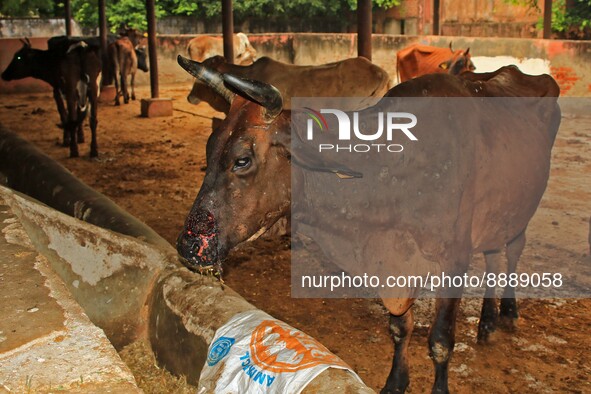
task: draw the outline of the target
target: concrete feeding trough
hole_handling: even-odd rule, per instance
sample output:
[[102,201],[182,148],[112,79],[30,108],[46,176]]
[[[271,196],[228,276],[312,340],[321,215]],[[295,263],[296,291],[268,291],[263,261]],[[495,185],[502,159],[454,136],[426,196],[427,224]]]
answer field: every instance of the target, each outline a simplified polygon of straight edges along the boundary
[[[188,382],[197,385],[201,371],[208,357],[208,352],[217,330],[238,314],[257,309],[239,295],[215,279],[190,272],[178,262],[176,250],[147,226],[120,208],[109,199],[85,185],[64,168],[23,140],[0,125],[0,181],[9,187],[0,186],[0,204],[4,222],[13,228],[0,239],[0,252],[10,251],[8,239],[19,233],[29,254],[27,270],[34,266],[37,271],[31,284],[44,282],[40,275],[52,278],[52,284],[43,289],[43,310],[55,317],[52,321],[41,319],[38,325],[49,330],[64,330],[63,339],[41,331],[18,342],[13,341],[12,333],[0,332],[0,366],[14,371],[10,375],[0,374],[0,387],[15,391],[56,387],[80,389],[83,383],[102,391],[118,381],[122,386],[112,386],[127,392],[138,391],[129,371],[118,357],[111,345],[119,349],[139,339],[148,339],[159,363],[174,374],[186,376]],[[50,371],[61,358],[37,356],[44,362],[34,360],[23,364],[12,356],[34,358],[33,345],[47,341],[50,348],[59,349],[54,343],[75,344],[82,340],[82,332],[67,328],[66,312],[82,323],[85,333],[92,333],[94,342],[80,349],[81,354],[65,367],[70,371],[68,375],[42,374],[31,368],[41,362],[43,370]],[[329,368],[313,378],[302,392],[315,393],[351,392],[362,393],[373,392],[348,370]],[[97,363],[111,366],[109,378],[101,380],[84,368]],[[18,263],[12,261],[0,268],[6,271]],[[93,351],[108,355],[101,360]],[[5,316],[16,312],[7,310]],[[4,342],[13,344],[7,349]],[[29,288],[23,285],[24,294]],[[37,376],[33,382],[28,377]]]

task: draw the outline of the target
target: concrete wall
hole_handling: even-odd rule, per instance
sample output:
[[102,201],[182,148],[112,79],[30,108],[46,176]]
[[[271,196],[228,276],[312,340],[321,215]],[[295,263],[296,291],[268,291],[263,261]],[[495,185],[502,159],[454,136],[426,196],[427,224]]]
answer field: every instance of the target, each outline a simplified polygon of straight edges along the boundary
[[[515,4],[506,0],[456,0],[454,1],[442,1],[440,7],[440,20],[441,34],[448,35],[479,37],[519,37],[528,38],[537,37],[542,33],[535,28],[538,19],[542,17],[541,9],[530,8],[526,5]],[[404,21],[404,34],[415,35],[432,34],[433,12],[433,0],[402,0],[401,5],[384,11],[380,10],[373,13],[376,21],[376,31],[388,21]]]
[[[503,65],[516,64],[526,73],[532,74],[549,73],[556,79],[561,87],[561,94],[568,96],[591,96],[591,42],[585,41],[499,38],[427,36],[373,35],[373,61],[390,73],[393,79],[396,79],[395,55],[398,50],[416,42],[443,47],[447,47],[452,41],[454,48],[465,48],[469,47],[478,71],[484,72],[494,70]],[[356,56],[357,47],[356,34],[290,33],[280,34],[268,34],[250,35],[251,42],[261,56],[269,56],[280,61],[297,64],[321,64]],[[192,78],[177,65],[175,57],[179,54],[186,54],[186,45],[193,35],[160,35],[158,39],[160,82],[164,84],[177,83],[186,83],[190,85]],[[20,48],[20,43],[14,39],[0,39],[0,68],[4,69],[11,60],[14,52]],[[44,83],[24,80],[19,83],[0,81],[0,93],[36,90]],[[149,74],[138,72],[137,84],[149,84]],[[34,45],[44,46],[42,39],[36,39]]]
[[[8,19],[0,19],[0,38],[21,37],[47,37],[65,34],[65,20],[61,18],[48,19],[32,18],[12,18]],[[78,24],[75,20],[72,20],[72,35],[81,35],[82,31]]]

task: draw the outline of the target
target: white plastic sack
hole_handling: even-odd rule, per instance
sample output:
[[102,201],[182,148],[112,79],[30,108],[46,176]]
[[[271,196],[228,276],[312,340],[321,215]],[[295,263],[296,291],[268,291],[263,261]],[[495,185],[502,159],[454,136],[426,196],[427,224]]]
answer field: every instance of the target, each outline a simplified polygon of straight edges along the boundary
[[261,311],[255,310],[237,314],[221,328],[217,330],[215,337],[209,348],[207,360],[200,376],[198,393],[240,394],[247,393],[272,393],[299,394],[306,385],[327,368],[346,369],[359,379],[349,366],[333,354],[315,339]]

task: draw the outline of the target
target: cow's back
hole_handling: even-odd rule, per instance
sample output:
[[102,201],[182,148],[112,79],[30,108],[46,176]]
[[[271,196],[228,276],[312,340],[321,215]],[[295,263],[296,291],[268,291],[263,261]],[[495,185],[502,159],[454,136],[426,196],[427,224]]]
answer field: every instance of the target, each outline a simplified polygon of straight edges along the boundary
[[[199,36],[190,40],[187,46],[187,51],[190,58],[195,61],[202,62],[209,58],[216,56],[223,56],[223,37],[207,36]],[[246,35],[242,33],[233,34],[234,63],[238,64],[247,65],[252,64],[256,55],[256,51],[250,44]]]
[[218,68],[218,71],[225,72],[237,71],[240,76],[269,83],[276,87],[282,94],[284,101],[284,108],[291,109],[291,97],[344,97],[343,106],[351,105],[351,98],[365,98],[352,108],[344,108],[348,110],[363,109],[373,104],[386,93],[391,86],[390,77],[387,72],[363,57],[353,58],[318,66],[305,66],[282,63],[263,56],[250,66],[229,68],[227,66]]
[[[425,97],[412,106],[418,119],[417,126],[411,130],[419,140],[404,145],[404,155],[392,157],[397,162],[379,167],[372,161],[368,167],[350,167],[364,174],[364,178],[355,182],[362,184],[368,182],[361,190],[372,190],[372,180],[379,179],[382,169],[387,167],[389,176],[405,186],[391,189],[389,199],[397,209],[390,211],[376,210],[375,222],[391,221],[410,229],[420,230],[422,239],[416,240],[427,254],[437,254],[443,244],[468,241],[452,238],[461,236],[462,231],[468,231],[470,246],[474,252],[499,249],[523,231],[534,213],[546,187],[550,168],[551,149],[561,119],[556,97],[558,90],[555,81],[549,76],[526,76],[515,70],[504,70],[485,82],[444,74],[430,74],[399,84],[389,91],[384,101],[370,109],[375,112],[387,112],[394,108],[409,108],[409,97]],[[383,196],[362,194],[370,206],[383,207]],[[350,199],[357,197],[347,195],[346,188],[341,191]],[[374,130],[376,125],[368,125],[368,129]]]

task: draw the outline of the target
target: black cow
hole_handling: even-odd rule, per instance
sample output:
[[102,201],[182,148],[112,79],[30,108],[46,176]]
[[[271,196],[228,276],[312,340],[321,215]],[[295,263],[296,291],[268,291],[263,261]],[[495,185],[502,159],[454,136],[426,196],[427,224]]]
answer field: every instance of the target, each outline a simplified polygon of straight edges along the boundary
[[[90,125],[92,134],[90,156],[94,157],[98,156],[98,149],[96,137],[97,119],[97,100],[99,92],[98,82],[101,72],[101,59],[99,48],[81,41],[67,45],[62,41],[54,42],[49,50],[41,50],[32,48],[29,39],[24,39],[22,47],[14,56],[12,61],[2,74],[2,78],[7,81],[31,77],[43,80],[52,86],[54,99],[64,128],[63,142],[64,146],[70,146],[70,157],[79,157],[77,142],[84,142],[82,123],[90,108]],[[62,96],[66,99],[65,107]]]

